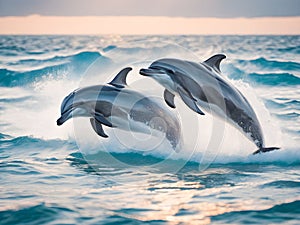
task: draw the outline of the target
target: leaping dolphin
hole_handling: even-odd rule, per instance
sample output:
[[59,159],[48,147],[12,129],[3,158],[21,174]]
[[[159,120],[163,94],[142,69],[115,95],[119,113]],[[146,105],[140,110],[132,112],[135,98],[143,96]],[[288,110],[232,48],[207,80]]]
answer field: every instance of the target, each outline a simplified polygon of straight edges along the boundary
[[181,135],[181,129],[180,124],[176,116],[171,111],[166,109],[157,103],[152,99],[145,96],[135,91],[125,88],[127,86],[126,81],[127,74],[133,69],[129,67],[121,70],[111,82],[107,85],[96,85],[77,89],[65,97],[61,105],[61,116],[57,121],[57,125],[60,126],[69,119],[73,117],[89,117],[92,127],[97,134],[102,137],[107,138],[108,136],[104,131],[102,125],[114,128],[119,128],[125,130],[131,129],[131,131],[149,134],[149,128],[165,133],[167,139],[170,143],[173,149],[175,150],[179,143]]
[[275,150],[280,148],[274,147],[264,148],[264,141],[261,127],[257,117],[253,109],[247,100],[238,89],[233,86],[221,76],[220,62],[227,57],[222,54],[216,54],[202,63],[198,63],[194,62],[171,58],[165,58],[155,61],[146,69],[140,69],[140,75],[149,76],[165,87],[164,96],[165,101],[170,108],[175,108],[174,99],[175,95],[179,95],[185,104],[191,109],[201,115],[205,115],[199,106],[206,111],[210,111],[214,114],[229,121],[234,126],[240,130],[244,135],[255,143],[258,148],[253,154]]

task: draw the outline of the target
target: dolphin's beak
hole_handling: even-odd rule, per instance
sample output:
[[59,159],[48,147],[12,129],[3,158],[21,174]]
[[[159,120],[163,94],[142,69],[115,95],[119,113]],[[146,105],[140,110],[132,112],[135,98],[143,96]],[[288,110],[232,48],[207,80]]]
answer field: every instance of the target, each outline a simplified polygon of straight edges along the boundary
[[72,105],[74,106],[70,108],[69,109],[62,113],[61,117],[57,120],[57,125],[59,126],[63,124],[65,122],[71,118],[78,117],[83,117],[90,116],[90,114],[83,108]]
[[147,68],[149,69],[140,69],[139,73],[144,76],[150,76],[162,74],[165,74],[165,72],[161,70],[152,68]]
[[72,117],[73,108],[71,108],[71,109],[63,113],[61,116],[57,121],[57,125],[59,126],[61,125],[65,122]]

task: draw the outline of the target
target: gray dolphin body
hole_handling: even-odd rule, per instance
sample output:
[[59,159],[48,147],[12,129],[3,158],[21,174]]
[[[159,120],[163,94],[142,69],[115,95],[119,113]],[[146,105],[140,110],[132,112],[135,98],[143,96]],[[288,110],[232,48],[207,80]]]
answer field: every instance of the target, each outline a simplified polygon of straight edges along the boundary
[[61,105],[61,116],[57,121],[57,125],[61,125],[69,119],[73,117],[89,117],[92,127],[97,134],[102,137],[107,138],[108,136],[104,131],[102,125],[110,127],[142,133],[149,134],[151,128],[158,131],[159,135],[163,135],[161,132],[165,133],[166,137],[174,149],[178,146],[181,136],[181,126],[176,116],[170,111],[166,109],[151,99],[135,91],[125,88],[126,84],[126,77],[131,68],[125,68],[107,85],[98,85],[81,88],[74,91],[65,97]]
[[257,117],[253,109],[247,100],[240,91],[231,85],[221,76],[220,67],[220,62],[227,56],[220,54],[213,56],[204,62],[199,63],[177,59],[166,58],[155,61],[151,64],[149,68],[140,70],[140,74],[151,77],[165,87],[164,96],[166,102],[170,107],[175,108],[174,99],[174,95],[179,95],[186,105],[191,109],[199,114],[204,115],[204,112],[198,106],[216,115],[229,121],[234,126],[244,133],[246,137],[253,141],[259,149],[252,154],[280,149],[276,147],[265,148],[261,127]]

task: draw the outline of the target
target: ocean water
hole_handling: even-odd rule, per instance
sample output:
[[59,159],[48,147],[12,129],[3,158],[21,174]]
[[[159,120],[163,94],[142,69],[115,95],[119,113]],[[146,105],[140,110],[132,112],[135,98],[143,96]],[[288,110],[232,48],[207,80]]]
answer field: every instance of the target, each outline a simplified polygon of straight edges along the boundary
[[[211,224],[300,224],[300,36],[114,36],[0,36],[0,224]],[[65,96],[77,87],[106,82],[123,66],[131,65],[138,69],[141,64],[146,65],[152,58],[172,56],[202,61],[217,53],[224,53],[228,57],[221,65],[222,74],[247,97],[257,114],[262,126],[267,146],[280,146],[280,150],[264,154],[252,155],[256,148],[246,137],[225,122],[211,117],[199,118],[175,100],[182,112],[183,138],[186,144],[178,153],[163,147],[155,149],[150,145],[121,148],[116,138],[102,139],[93,134],[90,128],[90,134],[83,134],[81,127],[87,126],[86,119],[71,120],[59,128],[55,122],[60,115],[60,104]],[[149,79],[139,77],[135,69],[128,79],[129,86],[147,92],[152,86]],[[151,92],[161,97],[162,92],[156,88]],[[213,124],[221,124],[216,130]]]

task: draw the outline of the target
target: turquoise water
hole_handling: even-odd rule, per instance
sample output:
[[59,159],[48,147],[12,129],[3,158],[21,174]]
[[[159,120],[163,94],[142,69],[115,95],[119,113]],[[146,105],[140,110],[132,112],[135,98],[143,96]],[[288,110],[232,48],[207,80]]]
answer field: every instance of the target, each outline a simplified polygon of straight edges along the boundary
[[[0,181],[0,224],[210,224],[300,224],[300,46],[300,36],[0,36]],[[223,53],[228,56],[221,67],[224,75],[243,92],[257,113],[262,125],[267,146],[280,146],[282,150],[254,156],[250,154],[257,148],[231,126],[226,126],[218,149],[209,149],[214,157],[209,157],[205,143],[206,139],[219,141],[207,131],[210,121],[200,120],[198,129],[200,137],[195,149],[183,149],[177,154],[169,156],[168,150],[150,151],[127,149],[119,150],[113,142],[107,142],[107,152],[93,150],[89,152],[89,148],[79,145],[71,121],[61,127],[56,126],[62,98],[82,84],[83,76],[96,63],[108,62],[112,60],[112,52],[119,48],[128,54],[128,61],[147,53],[155,47],[150,43],[160,43],[162,51],[173,51],[168,47],[172,42],[194,53],[201,61],[216,53]],[[138,47],[127,43],[140,43]]]

